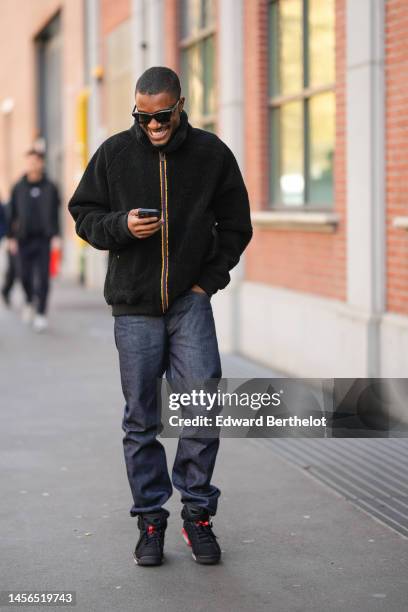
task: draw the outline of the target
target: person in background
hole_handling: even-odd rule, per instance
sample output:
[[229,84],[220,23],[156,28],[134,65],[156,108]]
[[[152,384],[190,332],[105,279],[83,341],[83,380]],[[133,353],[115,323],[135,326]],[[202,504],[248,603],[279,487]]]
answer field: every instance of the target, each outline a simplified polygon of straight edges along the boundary
[[1,294],[4,302],[8,309],[10,306],[10,294],[15,281],[18,276],[17,263],[17,256],[10,248],[10,241],[7,237],[9,222],[10,206],[7,204],[2,204],[0,201],[0,240],[5,237],[6,241],[6,245],[7,259],[4,278],[1,290]]
[[10,221],[8,230],[9,248],[12,253],[18,253],[21,274],[21,278],[26,300],[22,313],[22,321],[28,324],[33,324],[35,331],[41,332],[49,326],[46,315],[49,290],[49,277],[50,255],[51,248],[60,248],[60,241],[59,212],[60,198],[56,185],[47,178],[44,168],[44,154],[32,148],[27,154],[26,172],[13,188],[10,201]]

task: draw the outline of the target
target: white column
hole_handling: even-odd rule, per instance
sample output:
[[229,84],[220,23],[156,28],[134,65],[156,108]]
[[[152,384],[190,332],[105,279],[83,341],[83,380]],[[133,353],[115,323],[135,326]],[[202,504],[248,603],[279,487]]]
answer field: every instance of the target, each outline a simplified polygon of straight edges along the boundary
[[132,0],[132,31],[133,53],[133,67],[135,84],[139,77],[147,68],[164,64],[164,0]]
[[347,182],[347,301],[350,306],[365,314],[367,318],[367,375],[374,376],[380,374],[380,361],[379,326],[385,303],[385,151],[384,124],[385,120],[384,87],[384,0],[347,0],[347,23],[346,38],[347,66],[346,70]]
[[131,17],[132,23],[131,27],[133,64],[134,79],[136,84],[137,79],[147,67],[146,51],[147,45],[145,38],[146,28],[145,24],[146,20],[145,0],[132,0],[132,12]]
[[244,158],[243,152],[244,132],[243,127],[244,123],[243,72],[243,0],[222,0],[219,4],[219,30],[218,35],[219,53],[218,62],[219,70],[218,97],[219,101],[218,114],[218,133],[221,139],[232,149],[242,169]]
[[100,13],[99,8],[99,0],[87,0],[85,8],[86,12],[86,43],[87,65],[88,73],[85,78],[89,84],[90,92],[88,115],[88,130],[89,152],[91,156],[101,143],[104,134],[100,122],[100,87],[98,79],[94,76],[93,72],[96,67],[100,65],[100,49],[99,26]]
[[149,0],[147,3],[147,24],[146,22],[148,45],[148,65],[147,67],[164,65],[164,0]]
[[[100,0],[86,0],[85,7],[85,30],[86,34],[85,38],[86,66],[86,81],[90,90],[87,121],[88,127],[89,157],[91,157],[106,137],[106,131],[101,122],[100,102],[100,82],[94,72],[97,67],[101,65],[100,46],[101,42],[100,37]],[[103,279],[106,269],[106,254],[87,245],[83,247],[83,256],[85,257],[86,279],[86,285],[89,287],[103,287]]]
[[[244,161],[244,129],[243,48],[243,0],[223,0],[217,4],[219,8],[218,31],[218,68],[219,80],[217,84],[217,96],[219,101],[218,112],[218,135],[233,151],[242,170]],[[231,272],[231,282],[227,289],[216,294],[213,300],[219,342],[221,350],[230,351],[238,351],[240,347],[240,306],[239,282],[243,277],[243,268],[244,262],[242,257],[240,264]]]

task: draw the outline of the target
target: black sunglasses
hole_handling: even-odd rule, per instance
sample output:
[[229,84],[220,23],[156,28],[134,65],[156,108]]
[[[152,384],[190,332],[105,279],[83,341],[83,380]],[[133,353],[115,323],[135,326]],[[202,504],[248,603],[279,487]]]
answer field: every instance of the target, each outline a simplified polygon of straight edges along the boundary
[[153,118],[160,124],[169,123],[172,114],[175,110],[180,101],[180,98],[173,107],[159,111],[155,113],[150,113],[140,112],[136,110],[136,104],[133,109],[132,115],[138,122],[140,124],[148,125]]

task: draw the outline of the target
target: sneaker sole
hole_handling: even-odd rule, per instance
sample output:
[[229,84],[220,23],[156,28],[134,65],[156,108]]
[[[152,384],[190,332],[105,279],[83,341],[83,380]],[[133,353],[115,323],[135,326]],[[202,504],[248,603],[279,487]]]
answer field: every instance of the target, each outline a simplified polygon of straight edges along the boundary
[[194,561],[200,564],[210,565],[214,565],[219,563],[221,558],[219,557],[215,558],[211,557],[203,557],[195,556],[193,552],[192,554],[192,558],[193,556]]
[[[196,556],[192,551],[192,557],[194,561],[201,564],[212,565],[219,563],[221,557],[210,557]],[[192,549],[192,545],[187,533],[185,529],[183,527],[182,530],[182,536],[186,544]]]
[[190,541],[187,533],[185,529],[183,527],[181,532],[184,540],[189,547],[193,546],[192,545]]
[[136,565],[143,566],[158,566],[162,564],[163,563],[163,559],[158,561],[157,558],[153,557],[149,557],[147,556],[140,559],[139,559],[134,555],[133,554],[133,558]]

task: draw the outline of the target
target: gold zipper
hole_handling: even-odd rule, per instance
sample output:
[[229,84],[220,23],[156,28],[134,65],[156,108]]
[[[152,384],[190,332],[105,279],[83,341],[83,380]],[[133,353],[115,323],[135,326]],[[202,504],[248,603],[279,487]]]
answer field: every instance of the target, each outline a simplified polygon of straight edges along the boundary
[[162,312],[165,313],[168,308],[168,212],[167,183],[167,166],[165,153],[159,151],[160,175],[160,184],[161,204],[163,223],[161,228],[162,248],[161,288],[161,300]]

